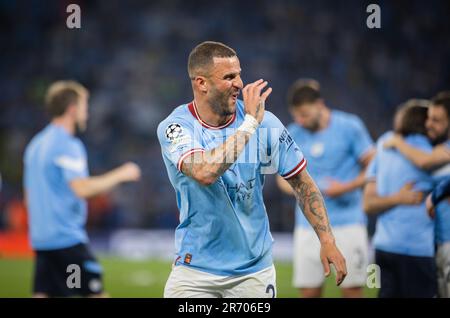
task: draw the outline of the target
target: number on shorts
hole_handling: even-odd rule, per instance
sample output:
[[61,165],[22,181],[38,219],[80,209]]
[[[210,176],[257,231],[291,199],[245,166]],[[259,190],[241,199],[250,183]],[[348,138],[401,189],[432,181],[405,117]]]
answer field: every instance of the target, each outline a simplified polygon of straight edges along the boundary
[[270,284],[269,284],[266,289],[266,293],[270,293],[271,290],[272,292],[272,297],[270,298],[275,298],[275,289],[274,285]]

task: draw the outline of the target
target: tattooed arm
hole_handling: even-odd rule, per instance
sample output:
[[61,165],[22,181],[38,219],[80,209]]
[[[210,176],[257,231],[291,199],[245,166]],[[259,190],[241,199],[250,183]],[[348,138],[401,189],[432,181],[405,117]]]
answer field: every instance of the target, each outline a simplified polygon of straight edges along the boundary
[[288,180],[293,190],[298,203],[305,216],[315,231],[321,243],[321,250],[320,255],[326,276],[330,275],[330,268],[329,264],[334,264],[336,271],[336,284],[340,285],[347,274],[345,260],[336,245],[329,221],[324,202],[321,194],[318,188],[306,169],[305,169],[296,176]]
[[203,185],[211,185],[235,162],[249,140],[251,136],[250,132],[238,131],[230,137],[221,145],[207,152],[196,152],[182,162],[182,172],[186,175],[194,179]]
[[243,90],[243,96],[246,114],[252,118],[246,118],[235,134],[228,138],[224,143],[217,147],[206,152],[194,152],[191,156],[186,158],[182,163],[181,170],[184,174],[194,179],[203,185],[211,185],[235,162],[241,153],[259,124],[262,122],[264,115],[264,104],[273,89],[269,88],[261,94],[262,89],[267,86],[267,82],[261,79],[245,86]]

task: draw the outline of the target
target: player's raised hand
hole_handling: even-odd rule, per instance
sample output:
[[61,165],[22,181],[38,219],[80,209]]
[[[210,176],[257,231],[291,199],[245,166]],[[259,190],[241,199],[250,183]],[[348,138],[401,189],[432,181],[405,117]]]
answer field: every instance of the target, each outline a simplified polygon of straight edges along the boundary
[[334,265],[336,272],[336,285],[338,286],[342,283],[345,278],[347,274],[346,262],[345,259],[333,241],[329,243],[322,243],[321,245],[320,256],[326,278],[330,275],[331,270],[330,269],[330,264]]
[[138,165],[132,162],[128,162],[124,164],[117,168],[122,182],[127,182],[136,181],[140,180],[141,176],[141,170]]
[[270,87],[262,93],[262,91],[268,84],[268,82],[262,79],[256,81],[245,86],[242,90],[245,108],[245,112],[250,115],[251,115],[260,123],[262,122],[264,115],[265,105],[265,101],[272,91]]

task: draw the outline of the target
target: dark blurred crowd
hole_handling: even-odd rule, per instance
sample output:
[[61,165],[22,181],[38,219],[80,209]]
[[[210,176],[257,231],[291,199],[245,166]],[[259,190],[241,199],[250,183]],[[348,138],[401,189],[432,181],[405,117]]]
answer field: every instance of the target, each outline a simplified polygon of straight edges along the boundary
[[[188,54],[195,45],[204,40],[221,41],[236,49],[241,62],[243,80],[248,82],[261,78],[267,79],[274,90],[266,106],[286,124],[290,121],[286,104],[286,93],[290,84],[299,77],[315,78],[320,82],[326,102],[332,107],[355,113],[363,119],[374,139],[390,128],[392,115],[397,105],[409,98],[429,98],[438,91],[450,88],[450,3],[446,1],[377,1],[381,8],[381,29],[369,29],[366,25],[368,2],[326,1],[196,1],[169,0],[163,1],[16,1],[0,0],[0,171],[3,181],[0,197],[0,228],[6,226],[7,211],[22,197],[22,158],[24,147],[31,137],[46,124],[47,118],[42,107],[45,88],[56,79],[76,79],[91,90],[89,128],[82,138],[88,148],[90,171],[94,174],[101,173],[125,161],[133,160],[143,168],[143,180],[137,184],[123,186],[108,196],[91,202],[93,212],[90,220],[92,228],[140,227],[155,228],[176,226],[178,218],[174,192],[167,177],[156,136],[156,126],[176,106],[191,101],[192,94],[186,66]],[[265,186],[266,205],[273,230],[291,230],[294,218],[292,201],[282,196],[270,176]],[[79,3],[81,10],[81,29],[67,29],[66,24],[66,6],[73,2]]]

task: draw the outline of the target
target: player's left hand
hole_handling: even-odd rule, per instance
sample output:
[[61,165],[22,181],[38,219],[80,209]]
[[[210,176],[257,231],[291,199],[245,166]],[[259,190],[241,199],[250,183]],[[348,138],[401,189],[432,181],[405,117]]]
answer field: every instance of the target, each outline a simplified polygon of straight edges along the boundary
[[426,208],[429,216],[433,219],[435,218],[435,208],[432,202],[431,198],[431,194],[429,194],[426,199]]
[[345,259],[339,250],[334,242],[328,242],[326,243],[321,243],[320,256],[326,278],[330,275],[331,270],[330,269],[330,264],[334,265],[336,272],[336,285],[338,286],[342,283],[345,278],[347,274],[346,262]]
[[323,193],[329,197],[332,198],[340,196],[349,191],[346,183],[341,182],[331,179],[330,178],[327,182],[327,188],[323,190]]

